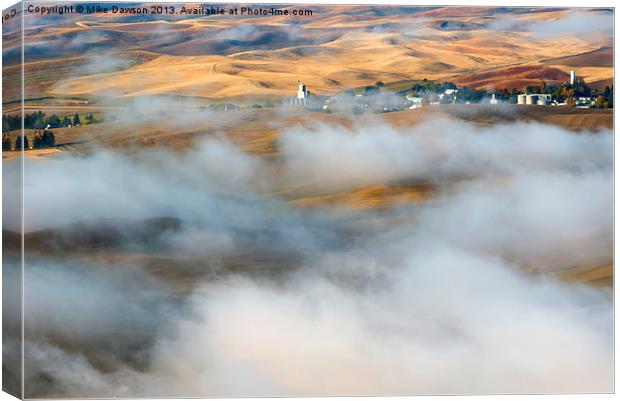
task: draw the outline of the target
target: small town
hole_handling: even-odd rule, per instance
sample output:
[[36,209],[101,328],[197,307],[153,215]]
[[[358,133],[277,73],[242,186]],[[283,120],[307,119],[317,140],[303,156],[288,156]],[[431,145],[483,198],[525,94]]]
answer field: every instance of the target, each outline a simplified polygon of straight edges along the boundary
[[515,89],[497,89],[490,91],[459,87],[451,82],[437,82],[424,79],[415,83],[411,87],[394,91],[381,81],[357,90],[348,90],[334,96],[312,95],[307,85],[299,81],[296,95],[288,99],[289,107],[301,107],[316,111],[333,112],[352,112],[358,114],[369,112],[375,113],[401,111],[409,109],[415,109],[443,104],[488,104],[492,105],[505,104],[548,106],[564,106],[580,108],[595,108],[602,109],[613,108],[613,86],[600,90],[590,88],[582,78],[576,75],[575,71],[570,71],[570,80],[562,84],[548,85],[544,82],[537,86],[529,86],[521,90]]
[[[423,79],[402,88],[403,83],[385,84],[379,81],[374,84],[359,88],[346,90],[333,96],[317,95],[311,93],[308,85],[298,80],[296,93],[283,101],[270,99],[249,104],[221,103],[213,104],[204,108],[220,112],[227,112],[245,108],[266,108],[283,107],[290,110],[298,109],[312,112],[361,114],[370,113],[385,113],[433,107],[440,105],[455,105],[459,104],[535,106],[605,109],[613,108],[613,85],[600,90],[590,88],[583,79],[571,70],[570,80],[562,84],[547,84],[543,82],[537,86],[529,86],[521,90],[515,89],[497,89],[490,91],[460,87],[452,82],[440,82]],[[25,115],[24,128],[35,130],[30,142],[26,136],[23,148],[32,149],[51,147],[56,146],[53,128],[71,128],[108,121],[113,121],[113,117],[86,115],[82,123],[78,113],[66,116],[47,115],[41,111]],[[6,151],[23,149],[20,140],[12,140],[8,133],[22,128],[21,116],[4,114],[2,125],[2,149]],[[80,103],[90,104],[88,100]]]

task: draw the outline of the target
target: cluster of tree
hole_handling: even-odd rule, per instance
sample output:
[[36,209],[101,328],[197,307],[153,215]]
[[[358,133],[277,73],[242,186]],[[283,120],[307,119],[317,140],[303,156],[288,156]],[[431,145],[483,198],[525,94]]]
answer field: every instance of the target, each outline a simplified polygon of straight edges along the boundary
[[516,105],[517,101],[517,97],[519,93],[518,89],[516,88],[511,89],[505,88],[501,89],[497,89],[491,93],[494,94],[496,99],[506,102],[515,103]]
[[365,87],[363,92],[365,96],[372,96],[380,94],[381,91],[380,86],[374,85],[370,85]]
[[7,132],[13,130],[21,129],[21,115],[9,115],[3,114],[2,117],[2,133]]
[[534,94],[538,93],[545,94],[550,94],[552,101],[565,102],[569,102],[576,97],[589,97],[591,94],[591,89],[582,79],[578,79],[574,85],[569,83],[557,84],[548,84],[542,81],[540,85],[530,85],[525,88],[525,94]]
[[[24,129],[43,129],[47,127],[56,128],[71,126],[76,126],[81,124],[80,117],[77,112],[72,118],[68,116],[61,117],[54,114],[47,117],[43,111],[36,111],[36,112],[24,115]],[[6,132],[21,129],[22,125],[21,115],[2,115],[2,132]],[[90,124],[98,122],[91,113],[85,119],[87,124]]]
[[597,96],[595,100],[594,107],[604,109],[609,108],[613,108],[613,84],[612,87],[606,86],[602,93],[597,93]]
[[29,129],[42,129],[48,127],[48,126],[53,128],[66,127],[72,125],[80,125],[80,119],[78,114],[74,115],[73,120],[69,116],[65,116],[62,118],[54,114],[47,116],[42,111],[38,111],[31,114],[25,115],[24,120],[24,128]]
[[[13,142],[10,135],[5,132],[2,136],[2,151],[8,151],[12,150],[12,144]],[[14,150],[22,150],[22,136],[18,135],[16,138],[14,143],[15,145]],[[29,149],[29,142],[27,136],[23,136],[24,144],[25,149]]]
[[12,148],[12,144],[11,137],[9,134],[5,133],[2,137],[2,150],[5,151],[10,151]]
[[467,87],[459,88],[454,82],[444,82],[430,81],[427,79],[423,79],[423,80],[414,84],[411,88],[415,96],[428,98],[429,101],[442,101],[445,103],[452,103],[452,97],[444,97],[440,100],[438,95],[441,94],[450,89],[454,90],[458,90],[454,95],[454,101],[457,103],[464,103],[468,102],[473,103],[480,102],[484,97],[489,95],[485,90],[478,90]]
[[[364,87],[362,93],[366,96],[372,96],[377,95],[381,93],[381,88],[384,87],[384,83],[380,81],[378,81],[373,85],[369,85]],[[345,93],[350,96],[355,96],[355,91],[349,89],[345,91]]]
[[488,96],[488,93],[484,90],[479,90],[470,88],[466,86],[458,90],[456,94],[456,103],[467,103],[465,102],[476,103],[481,102],[483,98]]
[[[37,130],[33,132],[32,143],[32,148],[35,149],[47,148],[55,146],[55,134],[50,130]],[[2,151],[8,151],[12,150],[12,142],[10,134],[4,133],[2,136]],[[18,135],[15,140],[15,150],[22,150],[22,136]],[[23,135],[23,144],[25,149],[30,149],[28,136]]]
[[414,84],[411,89],[414,93],[418,94],[431,93],[444,93],[448,89],[457,89],[457,85],[452,82],[442,82],[430,81],[425,78],[423,80]]
[[53,147],[55,144],[55,137],[54,133],[50,130],[39,130],[34,132],[34,134],[32,142],[33,148],[37,149],[38,148],[42,148]]
[[23,137],[20,135],[16,137],[15,144],[15,150],[22,150],[22,137],[23,139],[23,149],[29,149],[29,144],[28,137],[24,135]]

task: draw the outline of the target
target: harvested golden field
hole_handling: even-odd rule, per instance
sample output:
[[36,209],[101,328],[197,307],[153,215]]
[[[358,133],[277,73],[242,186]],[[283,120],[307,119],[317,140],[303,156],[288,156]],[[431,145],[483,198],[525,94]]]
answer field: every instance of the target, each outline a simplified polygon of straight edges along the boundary
[[[26,32],[25,75],[27,97],[46,96],[62,97],[133,96],[161,94],[202,97],[214,100],[280,98],[292,95],[297,79],[306,82],[314,94],[328,95],[381,81],[386,83],[427,79],[455,82],[477,88],[520,88],[542,82],[557,83],[565,81],[570,70],[575,70],[590,83],[604,84],[613,76],[611,36],[597,34],[571,34],[570,30],[553,35],[535,30],[538,24],[557,25],[574,17],[571,10],[549,9],[528,13],[518,9],[498,11],[492,8],[465,9],[456,7],[425,9],[391,8],[390,12],[378,13],[371,7],[342,6],[324,7],[311,7],[319,17],[239,17],[232,19],[224,17],[178,18],[173,21],[118,21],[111,17],[93,17],[89,20],[72,17],[62,26],[38,26]],[[584,18],[597,18],[608,14],[606,10],[584,10]],[[9,62],[4,68],[5,79],[17,75],[16,67]],[[14,84],[6,87],[9,95],[17,93]],[[53,47],[54,51],[41,51],[42,46]],[[11,46],[19,43],[7,41],[11,55]]]
[[430,197],[433,190],[433,186],[429,184],[418,184],[414,185],[373,186],[348,192],[333,193],[322,195],[314,195],[295,198],[292,202],[293,204],[305,207],[328,206],[336,206],[364,209],[380,209],[402,204],[408,204],[426,201]]
[[[354,116],[338,113],[309,112],[291,109],[243,109],[225,112],[208,111],[202,112],[194,109],[187,114],[196,113],[196,118],[176,118],[181,111],[173,109],[167,114],[149,117],[145,120],[120,120],[68,128],[55,128],[56,143],[60,145],[71,143],[72,147],[84,151],[101,147],[123,149],[158,146],[170,149],[182,150],[191,148],[196,140],[206,137],[224,136],[250,154],[272,156],[277,154],[276,142],[283,130],[294,127],[310,128],[325,124],[349,128],[355,124],[362,125],[375,121],[383,121],[397,128],[412,127],[424,121],[440,118],[460,120],[482,126],[490,126],[503,123],[532,122],[552,124],[575,131],[595,131],[599,129],[613,127],[613,110],[580,109],[564,107],[502,105],[498,107],[483,105],[440,105],[429,108],[371,115]],[[78,109],[79,113],[104,111],[110,115],[115,115],[122,109],[100,106],[84,106],[84,112]],[[55,112],[62,113],[62,109],[49,106]],[[32,104],[32,110],[46,108]],[[26,130],[26,135],[30,138],[34,130]]]
[[614,274],[613,263],[600,266],[587,266],[561,270],[556,272],[557,277],[572,283],[586,283],[598,287],[613,288]]

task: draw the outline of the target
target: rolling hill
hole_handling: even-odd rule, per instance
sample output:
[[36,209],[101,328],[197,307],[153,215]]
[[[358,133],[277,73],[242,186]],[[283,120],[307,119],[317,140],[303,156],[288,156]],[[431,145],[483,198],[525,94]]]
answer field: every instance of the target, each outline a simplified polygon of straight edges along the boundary
[[[293,17],[233,16],[172,17],[165,21],[149,16],[72,15],[59,19],[28,16],[25,35],[25,76],[27,97],[54,96],[109,96],[128,97],[158,94],[194,96],[216,99],[247,97],[281,97],[291,95],[298,79],[306,82],[315,94],[330,94],[380,81],[387,83],[427,78],[455,82],[477,88],[518,88],[542,81],[553,83],[565,81],[573,68],[590,83],[607,84],[613,76],[611,35],[603,33],[573,33],[568,25],[563,32],[559,24],[571,20],[573,9],[552,9],[433,7],[303,6],[313,11],[313,16]],[[16,74],[15,54],[21,44],[8,25],[5,29],[5,74],[9,79]],[[610,10],[581,10],[589,18],[611,18]],[[554,35],[538,32],[538,27],[547,24],[560,31]]]

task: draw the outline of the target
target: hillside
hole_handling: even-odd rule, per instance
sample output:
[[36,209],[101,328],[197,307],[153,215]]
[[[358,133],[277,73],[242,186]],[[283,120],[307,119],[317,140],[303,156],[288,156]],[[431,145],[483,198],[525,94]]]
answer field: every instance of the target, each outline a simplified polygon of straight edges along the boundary
[[[613,77],[611,37],[605,34],[572,34],[570,30],[551,36],[539,33],[535,28],[540,24],[557,24],[571,19],[572,10],[544,9],[529,12],[516,8],[381,8],[349,6],[309,7],[316,16],[290,17],[227,17],[175,18],[169,21],[132,17],[66,16],[62,23],[47,24],[34,18],[25,35],[25,75],[27,97],[50,96],[60,97],[129,96],[169,94],[215,99],[281,97],[290,95],[299,79],[307,83],[314,93],[327,95],[380,81],[385,83],[421,79],[449,80],[476,88],[519,88],[544,81],[554,83],[566,81],[569,70],[574,69],[589,82],[606,83]],[[17,73],[13,55],[21,42],[10,33],[5,33],[5,76],[9,79]],[[587,17],[604,18],[610,14],[607,10],[586,10]],[[16,87],[8,85],[6,98],[16,97]]]

